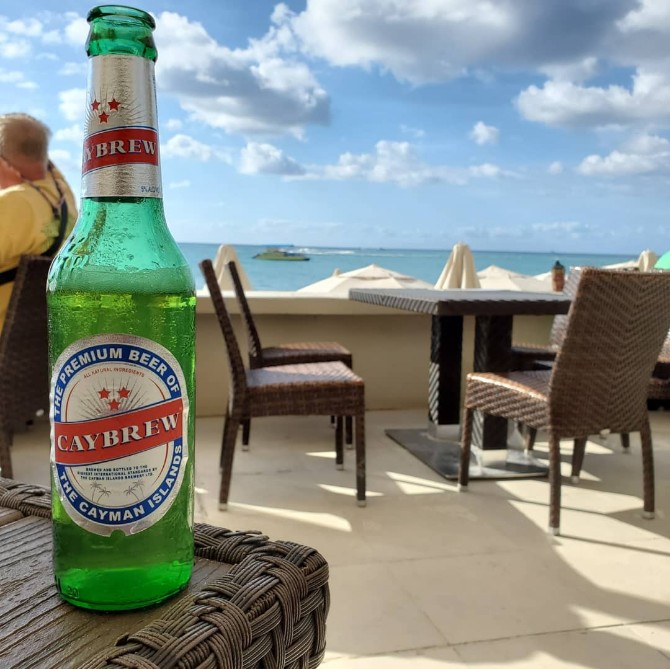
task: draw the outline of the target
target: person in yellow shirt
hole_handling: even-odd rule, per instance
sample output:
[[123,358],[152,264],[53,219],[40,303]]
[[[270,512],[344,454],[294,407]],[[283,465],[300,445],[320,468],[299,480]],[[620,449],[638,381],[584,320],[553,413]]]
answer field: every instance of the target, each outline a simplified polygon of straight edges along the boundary
[[20,113],[0,114],[0,331],[3,326],[12,289],[16,269],[23,254],[53,256],[73,227],[77,214],[74,196],[64,177],[50,161],[48,155],[48,146],[51,133],[47,126],[29,115]]

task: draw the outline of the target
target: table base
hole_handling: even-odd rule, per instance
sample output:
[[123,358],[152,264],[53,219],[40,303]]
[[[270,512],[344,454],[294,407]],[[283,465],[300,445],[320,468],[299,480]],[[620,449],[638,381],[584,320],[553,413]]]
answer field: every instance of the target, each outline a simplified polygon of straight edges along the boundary
[[[430,435],[427,429],[386,429],[385,434],[407,450],[433,470],[448,480],[457,480],[458,476],[460,453],[460,445],[458,441],[437,438]],[[479,464],[475,453],[471,452],[470,479],[510,479],[544,477],[548,475],[548,468],[545,463],[516,449],[509,449],[505,451],[500,451],[500,460],[491,457],[491,452],[486,453],[485,467]]]

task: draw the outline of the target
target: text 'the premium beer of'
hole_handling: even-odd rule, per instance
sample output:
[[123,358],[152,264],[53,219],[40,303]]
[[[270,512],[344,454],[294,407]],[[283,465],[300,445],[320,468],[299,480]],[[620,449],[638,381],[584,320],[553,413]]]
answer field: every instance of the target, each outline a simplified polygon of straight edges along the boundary
[[132,7],[98,6],[88,13],[90,29],[87,45],[89,61],[80,215],[72,234],[52,264],[47,285],[51,379],[51,457],[53,513],[53,556],[56,584],[63,598],[79,607],[103,610],[131,609],[156,604],[185,587],[191,575],[193,560],[194,358],[195,299],[194,282],[187,263],[166,226],[162,200],[154,74],[157,53],[153,38],[154,20],[148,13]]

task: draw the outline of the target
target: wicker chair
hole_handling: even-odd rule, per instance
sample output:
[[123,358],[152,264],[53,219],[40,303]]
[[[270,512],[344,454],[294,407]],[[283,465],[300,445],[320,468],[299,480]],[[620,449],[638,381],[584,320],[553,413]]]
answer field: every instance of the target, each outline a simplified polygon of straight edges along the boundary
[[[557,315],[553,321],[549,344],[545,346],[526,344],[512,345],[512,370],[526,370],[551,369],[557,353],[561,346],[565,335],[569,315]],[[648,400],[666,402],[670,399],[668,382],[663,380],[670,378],[670,332],[668,332],[651,378],[648,391]],[[571,267],[564,289],[566,295],[574,299],[583,267]],[[537,430],[525,427],[525,446],[527,450],[533,450]],[[626,452],[630,447],[630,439],[628,433],[620,433],[621,446]]]
[[510,372],[506,374],[472,373],[467,377],[459,478],[460,489],[466,489],[469,481],[469,464],[473,417],[475,410],[518,421],[533,428],[547,430],[549,434],[550,531],[558,535],[560,526],[560,438],[574,438],[573,475],[579,472],[588,436],[606,429],[621,433],[639,431],[641,436],[644,484],[644,512],[646,517],[654,517],[654,483],[652,443],[646,401],[649,381],[670,324],[670,273],[630,273],[590,268],[584,268],[572,307],[564,341],[552,370]]
[[231,379],[230,396],[225,415],[220,465],[222,472],[219,500],[220,508],[225,509],[227,505],[236,439],[239,425],[252,417],[288,415],[332,415],[337,416],[335,434],[336,467],[343,469],[343,441],[342,416],[352,416],[355,420],[356,493],[358,506],[366,506],[365,477],[365,414],[364,381],[342,362],[301,363],[245,369],[242,357],[211,261],[203,260],[199,265],[206,280],[225,341]]
[[[567,325],[568,315],[561,314],[554,317],[550,334],[549,344],[544,346],[524,343],[512,344],[512,369],[526,371],[538,368],[538,361],[553,361],[564,340]],[[582,270],[582,267],[572,267],[569,272],[565,283],[563,292],[567,297],[574,299]]]
[[[338,342],[326,341],[285,343],[277,346],[263,347],[260,338],[239,274],[236,263],[230,260],[226,265],[230,273],[247,332],[250,368],[256,368],[307,363],[340,361],[352,369],[352,353]],[[243,421],[243,445],[249,445],[250,420]],[[352,444],[352,423],[349,416],[346,420],[346,444]]]
[[0,337],[0,470],[3,476],[10,479],[13,475],[10,451],[14,433],[25,429],[41,413],[48,413],[49,404],[48,351],[47,337],[46,280],[51,259],[38,256],[23,256],[19,265],[4,324]]
[[326,341],[288,343],[263,348],[246,296],[235,262],[230,260],[227,265],[232,278],[236,294],[241,310],[248,336],[249,356],[250,368],[268,367],[279,365],[339,361],[352,368],[352,353],[338,342]]

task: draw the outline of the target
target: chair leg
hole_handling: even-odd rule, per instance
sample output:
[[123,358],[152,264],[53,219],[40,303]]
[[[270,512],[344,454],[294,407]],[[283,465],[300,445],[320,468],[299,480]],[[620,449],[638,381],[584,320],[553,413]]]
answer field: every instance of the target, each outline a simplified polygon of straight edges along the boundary
[[356,466],[356,475],[357,503],[360,508],[366,506],[366,455],[365,432],[365,414],[362,412],[356,415],[355,424],[355,444]]
[[572,467],[571,478],[573,485],[578,485],[580,478],[580,474],[582,467],[584,458],[587,438],[577,438],[574,440],[572,460]]
[[335,437],[336,466],[337,470],[343,470],[344,466],[343,453],[343,420],[342,416],[336,416]]
[[460,492],[466,490],[469,483],[469,472],[472,432],[473,416],[473,409],[465,408],[463,414],[463,426],[461,439],[460,460],[458,486]]
[[621,433],[620,435],[621,445],[624,452],[630,452],[630,437],[629,433]]
[[219,493],[219,510],[226,510],[229,494],[233,463],[237,434],[240,423],[240,419],[235,413],[231,413],[227,410],[225,419],[221,455],[221,477]]
[[12,435],[10,431],[4,429],[0,429],[0,476],[7,478],[13,478],[13,473],[10,449],[12,442]]
[[345,416],[345,439],[347,446],[347,448],[352,449],[353,447],[353,416]]
[[226,446],[228,437],[227,436],[231,420],[227,410],[224,419],[220,453],[219,464],[219,470],[221,474],[223,472],[224,462],[226,450]]
[[242,451],[249,451],[249,443],[250,433],[251,419],[243,419],[242,422]]
[[641,446],[643,466],[643,489],[644,507],[643,516],[648,519],[654,518],[655,514],[655,493],[654,468],[652,442],[650,427],[649,423],[647,419],[640,431]]
[[559,437],[552,431],[549,438],[549,473],[550,495],[549,522],[549,532],[554,535],[560,535],[560,529],[561,479],[560,441]]
[[525,450],[529,452],[533,450],[537,434],[537,428],[525,426],[525,430],[524,441],[524,446]]

